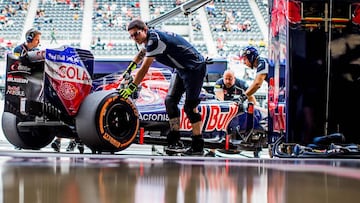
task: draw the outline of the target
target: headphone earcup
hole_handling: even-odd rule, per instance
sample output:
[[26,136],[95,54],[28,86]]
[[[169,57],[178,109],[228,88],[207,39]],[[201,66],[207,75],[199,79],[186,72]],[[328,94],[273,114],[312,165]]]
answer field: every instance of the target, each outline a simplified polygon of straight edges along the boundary
[[34,32],[30,32],[26,37],[26,41],[29,43],[31,43],[33,40],[34,36]]

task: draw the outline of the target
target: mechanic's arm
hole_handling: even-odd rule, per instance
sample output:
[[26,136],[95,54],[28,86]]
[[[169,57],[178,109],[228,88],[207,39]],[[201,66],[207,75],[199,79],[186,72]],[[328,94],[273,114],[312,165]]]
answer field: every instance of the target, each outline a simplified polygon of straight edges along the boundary
[[145,56],[146,50],[145,48],[142,48],[133,59],[133,63],[134,62],[137,64],[141,63]]
[[254,94],[260,87],[261,89],[262,84],[265,79],[267,75],[268,74],[257,74],[253,82],[250,86],[245,92],[245,93],[248,97],[248,98]]
[[136,86],[139,85],[145,76],[153,62],[155,58],[156,57],[145,57],[143,60],[143,61],[140,68],[136,74],[134,79],[133,82]]
[[216,99],[220,101],[224,101],[224,92],[222,88],[214,88],[214,91]]
[[257,101],[254,95],[252,95],[248,97],[248,101],[253,103],[255,106],[257,103]]

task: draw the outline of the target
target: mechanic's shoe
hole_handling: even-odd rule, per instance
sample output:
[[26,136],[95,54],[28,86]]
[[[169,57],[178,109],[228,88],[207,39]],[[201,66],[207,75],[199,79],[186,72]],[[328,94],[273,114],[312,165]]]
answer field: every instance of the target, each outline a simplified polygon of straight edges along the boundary
[[60,152],[61,144],[60,140],[58,139],[56,139],[56,140],[52,142],[51,147],[55,150],[53,151]]
[[83,154],[84,152],[84,144],[82,143],[78,143],[78,146],[77,147],[80,153]]
[[71,140],[69,143],[69,144],[66,150],[67,152],[74,151],[75,148],[77,144],[76,143],[74,140]]
[[167,135],[167,139],[168,145],[164,150],[166,154],[171,155],[172,155],[185,152],[186,149],[185,148],[183,144],[180,140],[180,132],[178,131],[170,131]]
[[165,151],[167,155],[172,155],[176,154],[183,153],[187,150],[186,149],[181,141],[179,141],[175,143],[165,147],[164,151]]
[[215,151],[210,150],[210,151],[207,152],[203,155],[206,157],[216,157]]
[[204,154],[204,141],[201,135],[197,135],[199,136],[192,136],[192,140],[191,147],[183,153],[186,156],[203,156]]
[[186,150],[183,154],[185,156],[204,156],[207,154],[205,154],[203,149],[201,150],[195,150],[194,148],[190,147],[190,148]]

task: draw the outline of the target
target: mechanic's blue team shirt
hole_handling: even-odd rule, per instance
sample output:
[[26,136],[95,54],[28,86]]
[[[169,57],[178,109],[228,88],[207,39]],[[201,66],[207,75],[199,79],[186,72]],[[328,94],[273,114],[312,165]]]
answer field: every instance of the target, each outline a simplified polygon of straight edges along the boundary
[[265,79],[268,83],[269,77],[268,78],[269,68],[269,64],[267,59],[260,57],[259,57],[258,61],[258,65],[256,70],[256,74],[265,74],[267,75]]
[[13,52],[15,56],[22,56],[26,54],[27,52],[32,51],[36,51],[40,49],[36,47],[35,48],[29,49],[28,48],[25,44],[25,43],[22,44],[14,48]]
[[223,78],[221,78],[217,80],[214,87],[214,92],[215,92],[222,89],[224,93],[224,100],[233,100],[235,95],[240,95],[249,87],[246,81],[235,78],[235,84],[229,88],[228,88],[225,86]]
[[204,57],[187,41],[181,36],[175,33],[156,30],[154,29],[150,29],[147,34],[148,40],[146,47],[146,57],[155,57],[157,61],[161,63],[170,67],[184,70],[189,69],[193,69],[197,68],[200,64],[204,63]]

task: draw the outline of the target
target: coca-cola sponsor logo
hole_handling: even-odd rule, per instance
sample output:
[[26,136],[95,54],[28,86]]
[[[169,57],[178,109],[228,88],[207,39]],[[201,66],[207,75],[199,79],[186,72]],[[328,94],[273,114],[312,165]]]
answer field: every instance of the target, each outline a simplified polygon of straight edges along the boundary
[[60,84],[59,89],[58,88],[59,93],[63,99],[68,100],[72,100],[76,97],[77,91],[76,87],[72,84],[67,82],[64,82]]
[[85,68],[70,66],[63,65],[57,66],[57,64],[55,63],[48,63],[46,68],[45,70],[50,77],[54,79],[65,81],[70,81],[85,84],[91,84],[91,77]]
[[85,81],[89,81],[90,79],[88,74],[87,73],[86,69],[74,68],[76,67],[70,66],[60,66],[59,69],[58,73],[61,78],[66,78],[78,80]]

